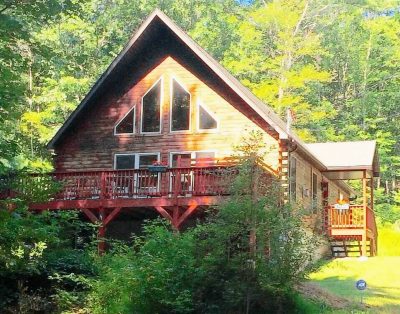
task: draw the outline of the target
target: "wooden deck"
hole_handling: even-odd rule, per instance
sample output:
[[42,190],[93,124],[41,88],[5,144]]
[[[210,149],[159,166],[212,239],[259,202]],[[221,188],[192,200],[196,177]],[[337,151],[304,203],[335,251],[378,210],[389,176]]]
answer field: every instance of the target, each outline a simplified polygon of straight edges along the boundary
[[[1,199],[18,198],[29,201],[29,210],[52,210],[75,209],[80,210],[94,223],[99,225],[99,238],[104,238],[106,227],[120,212],[124,208],[128,210],[137,208],[155,210],[162,216],[170,221],[174,228],[179,229],[186,220],[200,208],[216,205],[230,193],[231,184],[238,172],[234,164],[219,164],[202,166],[197,160],[196,166],[170,168],[166,167],[126,170],[113,170],[70,172],[58,172],[46,174],[34,174],[4,178],[0,178]],[[99,244],[99,252],[104,252],[104,244],[101,240]]]
[[[29,208],[38,210],[51,209],[91,208],[102,207],[106,208],[113,207],[140,207],[160,205],[165,206],[173,206],[179,204],[187,204],[195,202],[200,205],[207,205],[216,204],[217,198],[229,194],[230,184],[237,172],[236,168],[229,166],[207,166],[205,167],[193,167],[165,168],[155,172],[148,169],[71,172],[59,172],[48,174],[36,174],[13,178],[10,189],[15,194],[23,197],[38,194],[45,198],[48,193],[48,199],[31,203]],[[34,192],[40,189],[39,194]]]

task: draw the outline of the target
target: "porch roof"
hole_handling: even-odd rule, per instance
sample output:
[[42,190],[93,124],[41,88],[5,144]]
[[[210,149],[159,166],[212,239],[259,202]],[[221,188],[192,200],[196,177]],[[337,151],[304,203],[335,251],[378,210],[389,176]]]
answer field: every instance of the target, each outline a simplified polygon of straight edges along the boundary
[[352,179],[361,179],[365,170],[368,177],[379,177],[379,160],[377,152],[376,141],[354,141],[352,142],[334,142],[320,143],[306,144],[307,148],[326,166],[326,171],[324,171],[324,175],[333,180]]

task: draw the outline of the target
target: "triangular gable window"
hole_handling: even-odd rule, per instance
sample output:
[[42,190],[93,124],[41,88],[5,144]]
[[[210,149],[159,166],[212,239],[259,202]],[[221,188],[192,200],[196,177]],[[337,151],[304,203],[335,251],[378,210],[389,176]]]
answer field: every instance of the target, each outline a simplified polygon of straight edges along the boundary
[[135,119],[135,107],[133,107],[116,125],[114,129],[114,134],[118,135],[125,134],[132,134],[134,133]]
[[218,125],[217,121],[212,115],[205,107],[200,104],[199,105],[199,129],[202,130],[210,130],[217,129]]

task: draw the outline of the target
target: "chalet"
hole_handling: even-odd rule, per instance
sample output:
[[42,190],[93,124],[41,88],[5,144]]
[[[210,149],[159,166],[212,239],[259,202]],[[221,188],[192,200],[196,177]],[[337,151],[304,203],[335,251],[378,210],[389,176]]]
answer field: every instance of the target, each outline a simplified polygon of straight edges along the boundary
[[[32,210],[80,209],[93,221],[99,223],[99,236],[104,237],[106,230],[130,215],[143,218],[160,215],[168,219],[177,230],[209,206],[216,204],[229,193],[226,177],[222,175],[229,166],[228,159],[232,154],[233,146],[240,143],[241,135],[251,131],[261,132],[269,152],[265,160],[265,172],[279,179],[287,198],[300,203],[325,221],[326,231],[332,242],[333,254],[345,255],[356,245],[362,255],[375,255],[377,235],[373,209],[373,180],[380,174],[375,142],[355,142],[304,144],[270,108],[256,97],[196,43],[170,19],[157,9],[145,21],[49,143],[48,147],[54,151],[54,172],[51,177],[62,183],[62,190],[45,202],[30,204]],[[359,198],[359,204],[350,204],[348,200],[352,191],[345,180],[358,179],[362,181],[363,193]]]

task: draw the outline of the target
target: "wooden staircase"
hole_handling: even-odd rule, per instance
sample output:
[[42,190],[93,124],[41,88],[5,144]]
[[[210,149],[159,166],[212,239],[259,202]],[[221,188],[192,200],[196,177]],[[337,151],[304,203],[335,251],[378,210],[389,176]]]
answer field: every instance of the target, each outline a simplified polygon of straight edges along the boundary
[[[336,258],[351,257],[358,257],[362,255],[362,242],[359,240],[349,239],[345,240],[347,239],[342,240],[332,239],[330,242],[331,251],[332,253],[332,257]],[[368,256],[372,256],[375,254],[371,254],[371,249],[372,241],[368,239],[367,244],[367,254]]]

